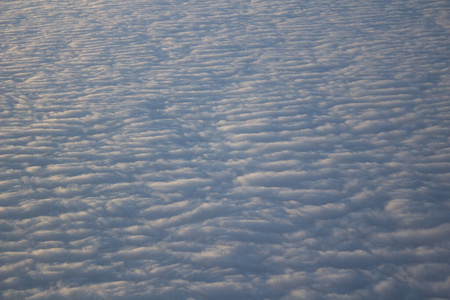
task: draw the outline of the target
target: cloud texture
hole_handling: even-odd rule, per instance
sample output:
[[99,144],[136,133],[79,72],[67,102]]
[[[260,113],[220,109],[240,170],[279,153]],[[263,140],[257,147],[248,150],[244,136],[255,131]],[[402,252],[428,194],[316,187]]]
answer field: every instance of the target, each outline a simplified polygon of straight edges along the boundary
[[446,1],[391,1],[197,0],[23,1],[13,0],[0,3],[1,36],[0,59],[0,298],[6,299],[440,299],[450,295],[450,103],[450,4]]

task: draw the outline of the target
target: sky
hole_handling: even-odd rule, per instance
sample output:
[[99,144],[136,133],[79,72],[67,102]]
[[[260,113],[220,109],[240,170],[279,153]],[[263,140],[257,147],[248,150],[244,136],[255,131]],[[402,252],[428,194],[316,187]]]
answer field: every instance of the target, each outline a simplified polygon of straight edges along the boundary
[[57,299],[178,299],[183,300],[226,299],[410,299],[448,299],[450,292],[450,5],[446,0],[335,1],[327,0],[79,0],[7,0],[0,2],[0,299]]

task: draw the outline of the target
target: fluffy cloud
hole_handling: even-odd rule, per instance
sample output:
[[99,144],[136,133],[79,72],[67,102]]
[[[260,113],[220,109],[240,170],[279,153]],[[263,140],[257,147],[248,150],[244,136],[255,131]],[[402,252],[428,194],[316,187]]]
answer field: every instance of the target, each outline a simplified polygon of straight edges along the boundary
[[445,299],[450,292],[449,159],[448,95],[450,91],[448,4],[444,1],[301,1],[158,1],[53,1],[33,2],[7,1],[1,5],[2,41],[0,64],[0,294],[2,299],[414,299]]

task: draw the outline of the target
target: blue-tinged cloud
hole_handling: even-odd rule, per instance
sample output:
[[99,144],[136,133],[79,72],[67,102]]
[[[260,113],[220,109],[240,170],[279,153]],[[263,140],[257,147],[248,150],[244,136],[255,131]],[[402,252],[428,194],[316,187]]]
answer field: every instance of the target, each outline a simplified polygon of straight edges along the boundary
[[226,1],[98,1],[26,2],[14,0],[3,2],[0,11],[2,39],[0,65],[0,299],[446,299],[450,292],[449,195],[450,169],[448,112],[450,28],[448,20],[449,4],[445,1],[306,1],[282,0]]

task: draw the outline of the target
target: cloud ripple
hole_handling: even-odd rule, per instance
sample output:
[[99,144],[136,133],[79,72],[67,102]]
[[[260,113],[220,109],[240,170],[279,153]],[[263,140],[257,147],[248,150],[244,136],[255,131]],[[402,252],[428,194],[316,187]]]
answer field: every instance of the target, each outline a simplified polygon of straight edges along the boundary
[[262,1],[140,1],[12,1],[1,3],[2,41],[0,63],[0,294],[2,299],[442,299],[450,294],[449,195],[449,62],[450,45],[447,1]]

